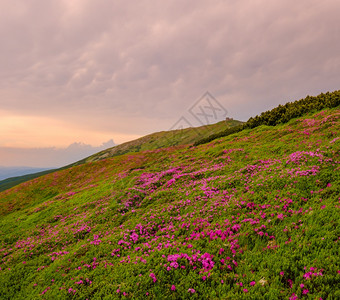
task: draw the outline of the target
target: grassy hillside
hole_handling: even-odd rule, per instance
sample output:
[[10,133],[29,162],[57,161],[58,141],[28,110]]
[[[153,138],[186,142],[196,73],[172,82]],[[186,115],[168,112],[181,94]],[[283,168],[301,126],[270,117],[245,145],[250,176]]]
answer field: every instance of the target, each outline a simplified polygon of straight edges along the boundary
[[35,173],[27,175],[12,177],[4,180],[0,180],[0,191],[4,191],[26,181],[34,179],[46,174],[55,172],[57,170],[61,170],[89,162],[97,161],[131,152],[137,152],[145,150],[152,150],[164,147],[179,145],[187,145],[192,144],[200,140],[208,137],[214,134],[217,134],[235,126],[239,126],[242,122],[235,120],[231,120],[227,121],[222,121],[215,124],[179,130],[166,131],[154,133],[132,141],[127,142],[105,150],[67,166],[58,169]]
[[13,177],[5,179],[0,181],[0,192],[11,188],[17,185],[25,182],[53,172],[57,170],[50,169],[52,170],[48,170],[34,173],[26,175],[18,176]]
[[35,179],[0,193],[0,246],[2,259],[0,263],[0,299],[121,299],[260,299],[339,299],[340,269],[339,251],[340,233],[339,219],[340,197],[340,152],[339,125],[340,111],[338,107],[311,113],[277,126],[262,125],[233,134],[196,147],[176,146],[124,155],[80,165]]
[[259,116],[252,117],[246,122],[207,136],[195,141],[195,146],[207,143],[217,138],[224,137],[244,130],[254,128],[263,125],[273,126],[289,122],[291,119],[302,116],[305,114],[321,110],[327,108],[332,108],[340,106],[340,90],[332,92],[322,93],[316,96],[308,96],[302,99],[292,102],[288,102],[284,105],[280,105],[271,110],[264,112]]

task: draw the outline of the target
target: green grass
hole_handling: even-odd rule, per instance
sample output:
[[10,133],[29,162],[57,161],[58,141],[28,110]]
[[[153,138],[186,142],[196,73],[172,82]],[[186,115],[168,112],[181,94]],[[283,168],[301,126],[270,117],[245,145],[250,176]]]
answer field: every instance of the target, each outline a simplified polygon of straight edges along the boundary
[[0,193],[0,252],[2,259],[0,263],[0,299],[145,299],[156,299],[339,299],[340,270],[339,253],[340,232],[339,228],[340,152],[339,125],[340,111],[337,107],[307,114],[276,126],[263,125],[226,136],[198,146],[177,145],[158,149],[140,149],[136,152],[82,164],[37,178]]

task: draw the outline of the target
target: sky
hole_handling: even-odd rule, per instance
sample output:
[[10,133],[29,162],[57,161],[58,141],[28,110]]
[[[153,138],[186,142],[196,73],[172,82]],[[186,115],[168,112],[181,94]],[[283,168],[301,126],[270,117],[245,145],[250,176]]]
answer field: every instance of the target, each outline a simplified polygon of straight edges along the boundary
[[[47,167],[38,155],[28,156],[35,149],[65,149],[75,143],[88,145],[95,149],[113,139],[114,143],[119,144],[156,131],[175,129],[183,119],[187,125],[196,126],[203,122],[213,123],[228,116],[245,121],[250,117],[281,104],[324,92],[338,90],[340,79],[340,23],[339,18],[340,0],[275,0],[210,0],[115,1],[109,0],[28,0],[22,1],[0,0],[0,165],[18,165],[23,163],[30,166]],[[210,111],[209,118],[197,118],[199,109],[208,109],[209,105],[220,110]],[[51,167],[62,164],[61,159],[48,162]],[[204,96],[207,91],[212,98],[208,105]]]
[[[0,181],[2,176],[5,178],[8,171],[13,172],[5,167],[14,167],[31,166],[39,168],[46,168],[51,169],[68,165],[93,154],[112,147],[116,145],[113,140],[105,142],[98,146],[94,146],[78,142],[73,143],[66,147],[33,147],[29,148],[13,147],[0,147],[0,156],[3,162],[0,166]],[[20,167],[19,174],[22,169]],[[16,168],[15,171],[18,171]]]

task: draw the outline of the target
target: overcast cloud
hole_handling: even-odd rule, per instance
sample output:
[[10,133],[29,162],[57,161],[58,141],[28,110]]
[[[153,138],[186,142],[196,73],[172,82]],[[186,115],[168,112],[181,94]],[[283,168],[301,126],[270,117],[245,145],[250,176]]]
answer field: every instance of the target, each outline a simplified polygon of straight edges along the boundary
[[99,145],[103,141],[111,139],[119,143],[152,132],[169,129],[182,116],[187,116],[188,110],[207,90],[226,108],[229,116],[243,120],[283,103],[323,92],[339,89],[340,75],[340,23],[339,19],[340,5],[339,0],[293,0],[244,0],[134,1],[76,0],[54,1],[36,0],[14,1],[0,0],[0,146],[12,147],[65,146],[73,142],[82,142]]

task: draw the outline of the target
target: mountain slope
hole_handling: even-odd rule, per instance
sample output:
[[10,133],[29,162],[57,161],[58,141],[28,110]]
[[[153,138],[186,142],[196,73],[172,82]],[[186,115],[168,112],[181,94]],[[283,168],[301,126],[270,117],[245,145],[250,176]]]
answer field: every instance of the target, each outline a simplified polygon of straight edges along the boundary
[[137,152],[145,150],[151,150],[169,146],[182,145],[187,145],[192,144],[203,138],[206,138],[212,134],[218,133],[235,126],[239,126],[242,122],[235,120],[230,120],[228,121],[222,121],[215,124],[198,127],[182,129],[183,130],[174,130],[154,133],[135,140],[124,143],[102,151],[76,162],[61,168],[47,171],[34,173],[23,176],[17,176],[4,180],[0,180],[0,191],[3,191],[19,184],[46,174],[55,172],[57,170],[61,170],[65,169],[88,162],[97,161],[131,152]]
[[308,114],[282,125],[272,126],[263,125],[221,138],[197,147],[177,146],[122,155],[104,160],[80,165],[32,180],[0,194],[0,238],[2,258],[0,276],[0,298],[5,299],[59,299],[117,299],[124,298],[141,299],[147,297],[158,299],[301,299],[339,299],[340,265],[338,254],[340,233],[339,228],[340,152],[339,125],[340,111],[338,107]]
[[52,173],[57,170],[55,169],[49,169],[51,170],[47,170],[39,172],[29,174],[20,176],[11,177],[0,181],[0,192],[11,188],[17,185],[28,181],[42,176],[48,174]]
[[284,105],[280,105],[271,110],[264,112],[259,116],[252,117],[246,122],[242,124],[226,129],[225,130],[211,135],[198,140],[194,143],[195,146],[209,142],[215,139],[239,132],[245,129],[254,128],[263,125],[273,126],[286,123],[292,119],[308,113],[318,111],[322,109],[336,107],[340,105],[340,90],[332,92],[322,93],[316,96],[308,96],[302,99],[292,102],[288,102]]

